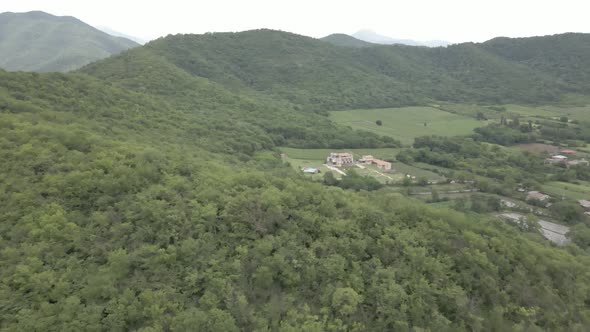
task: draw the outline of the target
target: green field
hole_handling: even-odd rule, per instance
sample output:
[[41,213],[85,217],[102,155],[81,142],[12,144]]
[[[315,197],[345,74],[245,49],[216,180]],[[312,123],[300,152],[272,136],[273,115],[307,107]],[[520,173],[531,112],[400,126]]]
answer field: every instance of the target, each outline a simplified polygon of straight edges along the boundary
[[392,165],[395,170],[395,173],[406,174],[420,178],[422,177],[427,179],[430,181],[443,181],[445,178],[442,176],[431,171],[411,165],[405,164],[400,162],[396,162]]
[[372,155],[377,158],[387,160],[392,160],[396,156],[400,149],[389,148],[367,149],[306,149],[288,148],[284,147],[279,149],[290,158],[296,159],[317,160],[325,161],[328,156],[331,152],[348,152],[353,154],[356,159],[357,159],[363,155]]
[[536,107],[519,105],[507,104],[508,105],[501,105],[506,108],[506,113],[510,114],[511,113],[516,113],[524,116],[549,118],[556,117],[560,116],[562,114],[560,109],[555,107],[544,106],[540,106]]
[[553,182],[549,182],[543,185],[543,190],[548,194],[558,199],[562,197],[569,199],[579,200],[581,199],[590,200],[590,183],[586,182],[582,182],[580,185],[569,183],[555,181]]
[[[292,167],[299,171],[306,167],[319,168],[322,173],[316,174],[305,174],[305,176],[310,177],[314,179],[321,180],[323,177],[324,173],[330,171],[329,169],[323,166],[323,162],[318,160],[296,159],[289,158],[287,161],[291,164]],[[332,172],[336,178],[341,178],[340,174],[336,173],[337,172]]]
[[[403,144],[412,144],[415,137],[431,135],[449,136],[466,135],[471,134],[474,128],[485,126],[486,122],[478,121],[473,118],[451,113],[430,107],[405,107],[403,108],[373,109],[364,109],[345,111],[336,111],[330,112],[330,118],[334,121],[340,124],[349,126],[355,129],[366,130],[382,135],[390,136],[400,140]],[[380,119],[383,125],[379,126],[375,122]]]

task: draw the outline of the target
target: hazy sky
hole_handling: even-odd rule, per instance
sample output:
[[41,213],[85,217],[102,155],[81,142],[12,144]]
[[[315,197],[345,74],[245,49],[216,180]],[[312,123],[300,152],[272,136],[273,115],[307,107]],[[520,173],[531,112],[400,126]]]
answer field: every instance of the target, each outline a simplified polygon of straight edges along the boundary
[[415,0],[363,0],[359,1],[333,0],[201,0],[194,1],[172,0],[159,1],[146,0],[0,0],[0,12],[10,11],[17,12],[40,10],[56,15],[74,16],[94,26],[106,26],[118,31],[145,39],[176,33],[202,33],[210,31],[237,31],[259,28],[270,28],[293,32],[314,37],[322,37],[334,32],[353,33],[360,29],[370,29],[390,37],[423,40],[440,39],[452,42],[473,41],[482,41],[498,36],[508,36],[513,37],[552,34],[566,32],[590,32],[590,0]]

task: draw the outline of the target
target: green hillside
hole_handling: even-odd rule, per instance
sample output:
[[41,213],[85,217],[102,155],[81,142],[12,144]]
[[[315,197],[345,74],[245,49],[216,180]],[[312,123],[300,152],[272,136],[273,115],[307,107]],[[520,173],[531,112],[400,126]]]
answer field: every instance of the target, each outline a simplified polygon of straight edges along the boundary
[[493,326],[502,331],[528,328],[581,330],[590,323],[587,302],[590,282],[587,256],[577,256],[521,235],[500,221],[443,210],[435,210],[391,192],[357,193],[311,183],[281,163],[269,133],[234,116],[250,109],[247,101],[226,97],[196,102],[192,112],[159,97],[130,91],[83,75],[0,73],[0,166],[3,170],[0,180],[0,293],[3,299],[0,314],[3,330],[203,330],[207,331],[296,330],[405,330],[418,328],[434,330],[478,330]]
[[371,43],[360,40],[348,35],[344,34],[332,34],[327,36],[320,39],[321,40],[337,46],[350,47],[364,47],[375,46],[376,44]]
[[[470,43],[436,48],[416,47],[400,45],[357,48],[343,48],[315,39],[284,32],[268,30],[256,30],[237,33],[216,33],[201,35],[178,35],[160,39],[116,57],[84,68],[84,72],[115,81],[129,80],[119,69],[133,58],[156,57],[179,69],[185,74],[205,78],[242,93],[254,92],[319,111],[361,108],[373,108],[423,104],[428,100],[465,101],[487,103],[544,103],[558,101],[563,94],[571,92],[590,93],[579,80],[583,79],[582,74],[568,75],[568,80],[558,79],[553,71],[529,66],[488,51],[484,45]],[[590,46],[590,36],[582,35],[579,42]],[[569,49],[564,48],[554,52],[568,54]],[[589,72],[587,68],[580,67],[581,72]],[[584,64],[582,60],[570,65]]]
[[496,38],[482,44],[482,48],[489,52],[539,71],[547,73],[566,84],[575,91],[587,93],[590,88],[590,40],[589,34],[573,33],[527,38]]
[[[487,90],[493,98],[528,98],[536,95],[538,85],[526,86],[517,95],[501,84],[516,86],[534,78],[542,82],[552,75],[492,54],[475,45],[431,51],[459,57],[444,59],[421,48],[393,47],[345,48],[297,35],[264,30],[241,33],[167,37],[89,65],[75,73],[13,73],[0,70],[0,298],[0,331],[577,331],[590,327],[590,255],[575,245],[559,249],[532,232],[522,232],[490,215],[432,207],[387,188],[374,191],[346,190],[310,180],[281,159],[282,147],[351,149],[397,147],[395,140],[330,122],[327,110],[347,107],[411,103],[446,95],[483,101]],[[351,175],[347,180],[351,188],[368,187],[365,177]],[[562,83],[543,87],[557,96],[570,88]],[[428,83],[428,78],[440,77],[442,81]],[[458,91],[440,84],[456,84]],[[373,150],[390,155],[394,150]],[[487,82],[478,75],[492,75]]]
[[111,36],[88,25],[72,17],[58,17],[42,12],[14,13],[6,13],[0,13],[0,68],[13,71],[37,71],[41,72],[56,71],[64,72],[79,68],[89,63],[139,45],[129,39]]

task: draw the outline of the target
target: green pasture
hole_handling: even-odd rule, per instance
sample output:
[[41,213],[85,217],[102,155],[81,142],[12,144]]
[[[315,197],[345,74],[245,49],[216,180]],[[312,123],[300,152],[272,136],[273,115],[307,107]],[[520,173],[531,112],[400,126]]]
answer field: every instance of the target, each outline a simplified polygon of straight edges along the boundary
[[328,156],[331,152],[345,152],[352,153],[356,159],[360,158],[363,155],[372,155],[377,158],[385,160],[391,160],[396,156],[400,149],[389,148],[367,149],[308,149],[288,148],[284,147],[279,150],[290,158],[298,159],[317,160],[325,161]]
[[553,182],[549,182],[543,185],[543,191],[557,199],[563,197],[569,199],[579,200],[581,199],[590,200],[590,183],[586,182],[582,182],[581,184],[577,184],[555,181]]
[[[371,131],[377,134],[389,136],[398,139],[405,144],[412,144],[415,137],[431,135],[450,136],[466,135],[471,134],[474,128],[487,125],[485,121],[479,121],[472,117],[455,114],[430,107],[405,107],[403,108],[371,109],[364,109],[345,111],[336,111],[330,112],[330,118],[337,123],[351,127],[355,129]],[[376,120],[382,120],[382,126],[376,124]]]

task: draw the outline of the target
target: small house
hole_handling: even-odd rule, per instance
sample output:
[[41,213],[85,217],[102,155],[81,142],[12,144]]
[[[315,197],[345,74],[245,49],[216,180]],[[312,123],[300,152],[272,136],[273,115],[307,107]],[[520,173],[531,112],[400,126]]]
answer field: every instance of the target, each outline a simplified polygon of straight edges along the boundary
[[359,162],[370,165],[373,164],[377,166],[379,168],[384,170],[389,171],[392,169],[392,164],[389,162],[374,158],[372,155],[364,155],[360,160],[359,158]]
[[568,159],[569,158],[563,155],[554,155],[549,158],[545,160],[545,163],[552,164],[566,164]]
[[318,168],[308,167],[303,168],[303,170],[304,174],[317,174],[321,172],[322,171]]
[[372,164],[375,159],[372,155],[364,155],[360,160],[359,158],[359,162],[366,164]]
[[379,168],[385,170],[391,170],[392,166],[393,165],[389,162],[377,159],[376,159],[372,162]]

